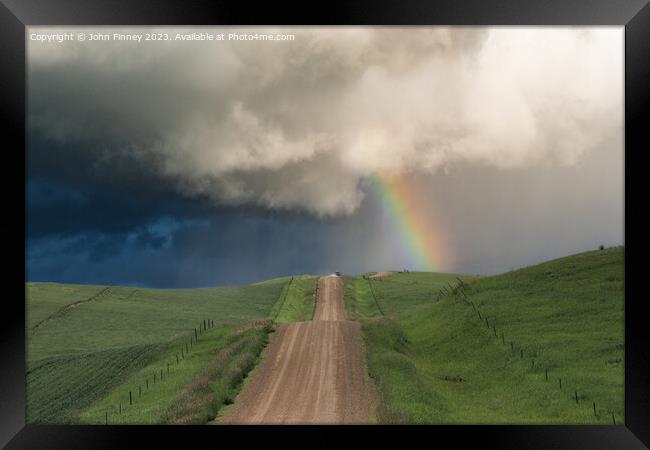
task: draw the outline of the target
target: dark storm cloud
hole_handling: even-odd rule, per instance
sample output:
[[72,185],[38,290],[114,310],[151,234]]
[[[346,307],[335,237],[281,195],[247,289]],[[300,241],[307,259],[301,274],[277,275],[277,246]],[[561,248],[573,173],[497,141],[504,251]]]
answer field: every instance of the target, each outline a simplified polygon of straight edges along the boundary
[[124,43],[108,42],[56,45],[28,42],[28,122],[27,275],[29,280],[181,287],[252,282],[280,275],[413,268],[410,256],[386,221],[380,201],[365,182],[370,174],[392,172],[408,174],[433,206],[429,214],[442,226],[435,231],[451,251],[437,269],[490,274],[578,251],[622,243],[622,32],[610,29],[561,29],[291,28],[297,39],[290,43]]
[[218,210],[212,203],[199,198],[188,199],[166,183],[156,174],[143,165],[143,161],[126,154],[113,157],[110,162],[98,158],[98,153],[91,149],[104,145],[100,142],[73,142],[67,144],[44,139],[42,135],[30,131],[27,159],[27,230],[30,238],[39,238],[47,236],[71,236],[79,233],[90,234],[125,234],[152,224],[165,217],[183,220],[194,220],[202,218],[208,212],[213,213]]
[[[146,179],[191,198],[207,198],[217,205],[250,205],[282,210],[302,210],[321,217],[352,213],[360,207],[364,194],[358,182],[371,174],[384,171],[434,173],[458,162],[506,168],[533,166],[549,159],[559,165],[573,165],[610,135],[621,131],[621,33],[617,30],[482,28],[322,28],[273,30],[295,34],[295,41],[271,42],[71,42],[64,45],[30,42],[28,60],[29,132],[78,151],[74,153],[53,153],[50,157],[86,161],[93,170],[107,174],[123,166],[137,166]],[[157,29],[174,36],[178,29]]]
[[149,247],[154,249],[158,249],[162,247],[169,242],[169,236],[158,234],[152,233],[150,230],[146,229],[141,232],[136,237],[137,242],[146,247]]
[[[258,211],[231,210],[227,213],[206,215],[202,220],[186,221],[162,221],[148,227],[148,231],[136,230],[132,232],[107,234],[89,233],[66,237],[47,237],[30,240],[28,244],[28,279],[34,280],[165,287],[191,287],[254,282],[278,276],[306,273],[330,273],[335,270],[354,271],[364,266],[365,261],[373,259],[374,245],[360,245],[377,237],[372,227],[373,214],[370,208],[362,207],[352,220],[337,220],[321,221],[307,215],[290,217]],[[149,235],[166,237],[162,245],[150,245]]]
[[[174,217],[179,216],[189,218],[200,216],[205,213],[206,208],[194,204],[182,203],[178,199],[140,195],[137,191],[124,191],[125,186],[116,191],[105,189],[101,190],[89,184],[64,185],[41,178],[28,180],[27,228],[29,236],[37,238],[50,234],[55,234],[65,236],[85,232],[122,233],[157,220],[161,217]],[[37,198],[32,202],[32,197]]]

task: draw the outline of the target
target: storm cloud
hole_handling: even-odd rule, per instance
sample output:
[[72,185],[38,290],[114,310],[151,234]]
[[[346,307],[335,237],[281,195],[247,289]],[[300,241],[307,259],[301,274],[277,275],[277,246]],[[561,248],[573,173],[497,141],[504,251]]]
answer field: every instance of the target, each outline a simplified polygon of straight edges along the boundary
[[[72,178],[105,178],[107,183],[144,176],[146,188],[208,202],[216,207],[247,206],[282,211],[303,211],[318,217],[347,216],[359,210],[366,195],[360,181],[376,173],[436,174],[463,165],[503,170],[575,166],[605,142],[622,136],[622,32],[612,28],[308,28],[264,29],[264,31],[295,34],[294,41],[152,42],[108,42],[28,43],[28,120],[30,135],[37,160],[88,161]],[[104,29],[100,32],[166,32],[172,35],[197,29]],[[62,31],[32,26],[38,32]],[[229,28],[210,30],[229,33]],[[37,161],[31,168],[38,174]]]
[[[292,27],[284,28],[52,28],[28,28],[27,231],[27,280],[165,287],[190,287],[252,282],[288,274],[359,273],[375,270],[420,269],[369,177],[378,174],[401,174],[425,202],[419,213],[444,251],[432,256],[438,271],[491,274],[606,245],[623,245],[623,28]],[[214,32],[267,32],[295,34],[293,41],[39,42],[29,40],[30,33],[77,33]]]

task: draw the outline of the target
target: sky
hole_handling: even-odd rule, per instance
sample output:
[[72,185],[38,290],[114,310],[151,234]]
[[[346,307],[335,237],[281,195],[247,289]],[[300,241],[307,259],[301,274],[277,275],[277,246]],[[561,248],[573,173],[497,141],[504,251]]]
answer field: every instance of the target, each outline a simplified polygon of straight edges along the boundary
[[[438,27],[138,28],[28,27],[27,233],[26,248],[27,280],[160,287],[191,287],[248,283],[291,274],[358,273],[400,269],[495,274],[600,246],[624,245],[623,28]],[[293,37],[289,40],[233,40],[228,36],[259,33]],[[223,41],[176,40],[194,33],[226,36]],[[145,41],[147,33],[171,39]],[[142,36],[143,41],[118,39],[124,35]],[[67,31],[71,40],[59,39]]]

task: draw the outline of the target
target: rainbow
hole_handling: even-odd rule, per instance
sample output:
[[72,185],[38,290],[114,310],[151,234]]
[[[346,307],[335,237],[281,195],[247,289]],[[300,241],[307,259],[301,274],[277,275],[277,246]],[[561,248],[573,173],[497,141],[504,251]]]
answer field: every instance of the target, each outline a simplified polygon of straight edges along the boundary
[[390,217],[396,232],[417,270],[428,271],[438,271],[445,258],[445,253],[440,242],[439,236],[441,231],[431,218],[430,209],[430,200],[423,198],[422,191],[414,186],[405,175],[396,175],[376,174],[370,177],[371,185],[378,197],[384,210]]

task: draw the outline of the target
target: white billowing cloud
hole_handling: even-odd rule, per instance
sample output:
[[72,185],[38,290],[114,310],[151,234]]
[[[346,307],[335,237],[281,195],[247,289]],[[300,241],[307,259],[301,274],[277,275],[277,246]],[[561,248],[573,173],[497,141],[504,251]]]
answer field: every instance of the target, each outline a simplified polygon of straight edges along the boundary
[[[605,139],[622,135],[623,75],[623,34],[621,28],[315,28],[274,29],[270,32],[294,33],[295,41],[156,42],[140,43],[108,42],[52,44],[29,42],[29,124],[32,131],[54,140],[102,143],[84,151],[102,152],[97,161],[110,161],[111,152],[131,154],[187,195],[208,197],[219,203],[302,210],[322,216],[353,213],[363,199],[359,181],[376,172],[434,172],[459,164],[482,164],[506,169],[539,165],[573,165]],[[48,32],[53,30],[32,27],[29,31]],[[173,37],[179,29],[166,29]],[[250,33],[271,29],[247,29]],[[227,33],[233,29],[209,29]]]

